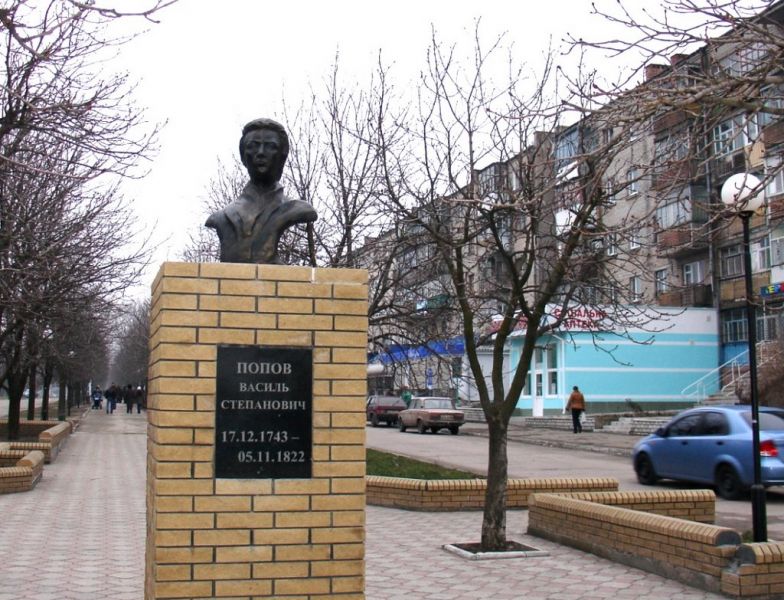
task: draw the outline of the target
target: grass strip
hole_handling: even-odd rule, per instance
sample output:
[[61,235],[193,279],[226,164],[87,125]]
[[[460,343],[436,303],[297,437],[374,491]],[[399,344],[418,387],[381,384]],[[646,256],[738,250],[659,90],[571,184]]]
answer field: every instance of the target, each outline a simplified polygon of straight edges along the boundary
[[468,472],[446,468],[430,463],[425,462],[367,448],[367,474],[371,475],[406,478],[442,480],[449,479],[474,479],[478,476]]

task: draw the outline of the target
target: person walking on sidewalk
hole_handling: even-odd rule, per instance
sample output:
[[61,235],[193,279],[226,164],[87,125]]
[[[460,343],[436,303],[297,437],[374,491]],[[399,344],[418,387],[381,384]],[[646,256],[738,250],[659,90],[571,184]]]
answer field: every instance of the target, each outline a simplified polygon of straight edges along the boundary
[[566,405],[566,410],[570,410],[571,412],[573,427],[573,431],[575,434],[582,433],[582,426],[580,418],[585,409],[585,400],[584,396],[577,386],[575,385]]

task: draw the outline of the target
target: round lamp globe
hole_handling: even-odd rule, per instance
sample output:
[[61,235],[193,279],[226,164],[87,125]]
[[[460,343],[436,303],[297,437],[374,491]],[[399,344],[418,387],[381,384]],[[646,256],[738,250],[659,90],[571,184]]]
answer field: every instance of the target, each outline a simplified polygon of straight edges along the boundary
[[764,202],[764,195],[760,179],[752,174],[741,173],[733,175],[724,182],[721,191],[721,199],[723,204],[729,208],[739,212],[753,212],[760,208]]

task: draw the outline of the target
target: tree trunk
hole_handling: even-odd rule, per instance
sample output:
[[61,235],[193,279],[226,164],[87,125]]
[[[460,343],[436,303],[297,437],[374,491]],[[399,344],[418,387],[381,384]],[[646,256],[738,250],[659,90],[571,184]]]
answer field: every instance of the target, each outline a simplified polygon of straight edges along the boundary
[[43,375],[42,397],[41,406],[41,420],[48,420],[49,414],[49,398],[51,382],[54,374],[49,369],[45,368]]
[[66,393],[67,383],[64,377],[60,374],[59,383],[58,408],[58,420],[65,421],[66,417]]
[[483,550],[488,551],[505,549],[506,541],[506,497],[508,468],[507,445],[507,425],[503,423],[497,414],[488,419],[489,449],[487,479],[481,543]]
[[8,415],[8,434],[7,438],[9,441],[18,440],[19,438],[21,411],[21,402],[26,380],[26,374],[21,376],[18,372],[7,376],[9,402]]
[[29,394],[28,398],[27,415],[27,420],[34,420],[35,416],[36,383],[36,377],[37,367],[35,363],[30,366],[28,388]]

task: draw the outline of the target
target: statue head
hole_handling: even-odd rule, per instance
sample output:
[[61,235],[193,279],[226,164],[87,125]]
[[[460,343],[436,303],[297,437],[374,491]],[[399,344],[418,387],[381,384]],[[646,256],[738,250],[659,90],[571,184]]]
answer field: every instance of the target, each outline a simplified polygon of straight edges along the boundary
[[284,127],[276,121],[266,118],[259,118],[248,123],[243,127],[239,145],[239,150],[242,163],[246,168],[252,181],[258,184],[270,185],[280,180],[289,150],[289,139]]

